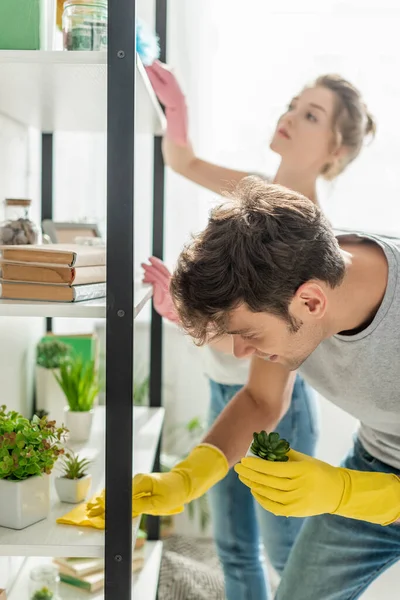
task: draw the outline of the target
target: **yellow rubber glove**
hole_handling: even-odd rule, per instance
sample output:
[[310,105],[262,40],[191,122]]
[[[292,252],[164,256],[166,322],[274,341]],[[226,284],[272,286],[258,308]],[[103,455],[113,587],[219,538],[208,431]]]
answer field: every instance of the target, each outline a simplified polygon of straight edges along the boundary
[[92,527],[98,529],[105,529],[105,489],[99,494],[93,497],[89,502],[80,504],[64,515],[57,519],[57,523],[62,524],[84,527]]
[[226,457],[219,449],[214,446],[206,444],[200,444],[194,448],[187,458],[175,466],[169,473],[154,473],[150,475],[135,475],[133,482],[133,514],[168,515],[175,514],[184,510],[184,505],[199,497],[220,480],[227,474],[229,467]]
[[247,457],[234,467],[241,481],[251,489],[253,495],[263,508],[276,515],[291,517],[304,517],[330,513],[383,525],[389,525],[400,518],[400,478],[393,474],[357,471],[333,466],[293,450],[288,453],[289,462],[271,462],[259,458]]

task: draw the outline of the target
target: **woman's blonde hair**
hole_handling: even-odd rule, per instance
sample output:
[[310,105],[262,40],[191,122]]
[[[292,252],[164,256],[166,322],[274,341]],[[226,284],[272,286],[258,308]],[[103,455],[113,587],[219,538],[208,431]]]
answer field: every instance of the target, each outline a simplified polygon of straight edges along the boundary
[[368,135],[374,137],[376,132],[376,124],[374,119],[368,110],[358,89],[341,76],[333,74],[327,74],[317,78],[312,87],[323,87],[330,90],[335,94],[336,100],[336,105],[332,125],[336,140],[336,144],[338,148],[342,146],[346,147],[348,151],[342,158],[334,163],[326,164],[321,173],[325,179],[332,180],[338,175],[359,155],[365,139]]

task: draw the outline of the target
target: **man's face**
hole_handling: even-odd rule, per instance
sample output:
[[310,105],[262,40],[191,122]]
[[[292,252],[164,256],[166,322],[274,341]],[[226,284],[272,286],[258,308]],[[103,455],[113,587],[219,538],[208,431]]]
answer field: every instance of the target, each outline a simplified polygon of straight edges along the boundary
[[270,361],[280,363],[292,371],[297,369],[317,347],[324,337],[320,320],[307,310],[296,311],[297,315],[290,311],[294,321],[293,325],[281,318],[265,312],[255,313],[250,311],[244,304],[230,312],[228,334],[232,335],[233,353],[237,358],[243,358],[255,355]]

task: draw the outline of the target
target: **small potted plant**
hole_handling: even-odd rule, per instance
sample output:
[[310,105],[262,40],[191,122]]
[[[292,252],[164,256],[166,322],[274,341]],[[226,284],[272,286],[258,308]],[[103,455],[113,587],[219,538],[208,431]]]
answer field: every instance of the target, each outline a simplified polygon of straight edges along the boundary
[[58,457],[64,452],[63,445],[66,429],[62,427],[57,427],[54,421],[48,421],[46,417],[41,419],[35,415],[30,421],[15,411],[7,411],[6,406],[0,406],[0,496],[1,500],[0,521],[0,526],[16,529],[22,529],[47,517],[50,505],[50,491],[49,476]]
[[70,346],[56,339],[52,340],[47,340],[38,344],[36,356],[36,406],[38,411],[46,411],[50,420],[54,420],[58,423],[62,423],[64,416],[64,407],[65,405],[64,396],[56,380],[54,375],[59,373],[60,365],[69,357],[71,350]]
[[38,590],[31,596],[31,600],[54,600],[54,595],[52,591],[48,588],[46,587],[41,588],[43,589]]
[[96,397],[98,393],[98,378],[94,360],[85,362],[79,354],[71,357],[60,365],[60,374],[55,376],[66,398],[68,405],[65,409],[65,423],[70,435],[70,440],[82,442],[87,440],[90,436],[94,412],[93,408]]
[[279,433],[273,432],[269,434],[265,430],[253,434],[253,441],[247,453],[247,456],[252,456],[270,461],[279,462],[286,462],[290,459],[287,455],[290,449],[290,445],[288,441],[280,437]]
[[89,493],[92,479],[91,475],[87,473],[87,469],[90,463],[89,459],[81,458],[70,450],[64,454],[62,466],[63,470],[63,474],[55,479],[55,484],[58,495],[62,502],[73,503],[77,503],[85,501]]

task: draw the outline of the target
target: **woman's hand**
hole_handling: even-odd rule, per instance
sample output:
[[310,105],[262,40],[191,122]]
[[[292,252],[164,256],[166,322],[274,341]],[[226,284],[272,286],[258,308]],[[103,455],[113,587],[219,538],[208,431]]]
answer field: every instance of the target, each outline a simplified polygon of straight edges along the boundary
[[146,71],[155,92],[161,104],[165,106],[165,112],[167,123],[166,137],[180,146],[188,146],[188,118],[185,97],[175,76],[170,68],[159,61],[155,61],[151,66],[146,67]]
[[144,270],[143,283],[153,285],[153,304],[156,311],[163,317],[174,323],[179,323],[179,319],[174,306],[172,300],[169,290],[171,275],[168,269],[162,261],[155,257],[149,257],[149,264],[144,263],[141,265]]

